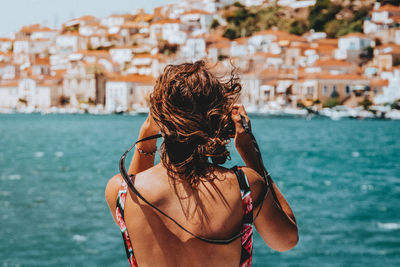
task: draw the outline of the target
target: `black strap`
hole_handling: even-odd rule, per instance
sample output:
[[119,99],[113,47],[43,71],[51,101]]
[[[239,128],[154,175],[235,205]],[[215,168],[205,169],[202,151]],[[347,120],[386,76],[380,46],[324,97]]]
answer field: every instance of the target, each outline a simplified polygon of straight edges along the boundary
[[123,178],[127,184],[130,190],[136,195],[143,201],[151,207],[169,219],[173,222],[180,228],[197,239],[208,243],[217,244],[228,244],[234,241],[244,235],[250,228],[228,239],[211,239],[199,236],[191,232],[185,228],[173,218],[155,206],[143,197],[134,186],[130,177],[134,177],[134,175],[129,176],[125,168],[125,160],[126,156],[131,149],[138,143],[144,141],[154,139],[162,136],[159,134],[157,135],[150,136],[143,139],[139,140],[126,151],[122,156],[119,162],[119,166],[120,172]]
[[[134,143],[122,156],[119,162],[119,166],[120,172],[123,178],[127,184],[130,190],[136,195],[143,201],[151,207],[166,217],[176,224],[179,228],[196,238],[205,242],[213,244],[228,244],[234,241],[244,235],[250,228],[245,231],[235,235],[228,239],[211,239],[199,236],[191,232],[185,228],[173,218],[155,206],[147,200],[137,191],[132,182],[125,168],[125,160],[126,156],[129,152],[137,143],[149,140],[158,138],[163,136],[161,134],[157,134],[139,140]],[[282,209],[280,204],[272,187],[270,174],[267,171],[264,166],[261,153],[255,138],[250,129],[250,128],[245,119],[241,114],[242,124],[246,132],[251,136],[253,144],[259,159],[259,164],[263,171],[262,176],[266,184],[266,190],[262,200],[259,208],[254,219],[255,220],[258,216],[262,208],[265,199],[267,195],[268,191],[271,191],[276,202],[281,209]]]

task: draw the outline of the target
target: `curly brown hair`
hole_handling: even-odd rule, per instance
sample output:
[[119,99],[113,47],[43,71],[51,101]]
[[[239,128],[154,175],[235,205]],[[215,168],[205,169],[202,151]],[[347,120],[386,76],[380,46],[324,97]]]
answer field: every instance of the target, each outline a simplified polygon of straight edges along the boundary
[[209,162],[209,158],[215,164],[222,164],[231,156],[226,147],[230,139],[227,130],[231,124],[230,112],[241,91],[241,85],[235,68],[231,71],[229,79],[223,79],[212,72],[203,60],[192,63],[185,63],[177,65],[167,65],[157,81],[150,99],[151,106],[150,110],[154,119],[159,126],[164,139],[160,149],[160,157],[163,164],[166,168],[170,177],[187,181],[191,187],[196,187],[201,179],[209,179],[208,175],[213,165]]

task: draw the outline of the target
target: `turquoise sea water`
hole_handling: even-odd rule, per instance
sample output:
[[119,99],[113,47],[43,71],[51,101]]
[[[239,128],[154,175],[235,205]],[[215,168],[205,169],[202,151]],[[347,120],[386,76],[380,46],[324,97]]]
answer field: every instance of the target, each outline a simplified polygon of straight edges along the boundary
[[[252,117],[252,125],[263,154],[265,164],[292,206],[298,221],[300,240],[296,248],[286,253],[278,253],[266,247],[260,237],[256,236],[254,256],[254,266],[400,266],[400,122],[390,121],[361,121],[351,120],[333,121],[325,119],[295,119]],[[104,190],[107,180],[118,171],[118,159],[136,138],[144,116],[36,115],[0,115],[0,262],[5,266],[128,266],[119,230],[113,222],[104,198]],[[238,156],[232,152],[232,160],[228,165],[241,164]]]

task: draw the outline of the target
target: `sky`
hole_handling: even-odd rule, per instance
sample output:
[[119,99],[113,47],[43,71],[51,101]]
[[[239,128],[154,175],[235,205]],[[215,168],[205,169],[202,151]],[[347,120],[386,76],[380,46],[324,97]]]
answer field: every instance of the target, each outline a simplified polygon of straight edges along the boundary
[[53,28],[56,26],[59,27],[63,23],[71,19],[86,15],[92,15],[98,17],[103,17],[111,14],[122,13],[131,13],[140,8],[152,13],[154,7],[160,6],[166,4],[177,2],[177,0],[0,0],[0,37],[9,37],[11,33],[19,30],[22,26],[37,23]]

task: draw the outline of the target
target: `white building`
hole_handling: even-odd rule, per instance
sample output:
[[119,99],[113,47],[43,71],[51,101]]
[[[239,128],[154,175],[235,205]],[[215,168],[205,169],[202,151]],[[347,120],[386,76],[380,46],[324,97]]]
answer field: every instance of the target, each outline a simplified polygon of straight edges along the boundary
[[400,16],[400,7],[388,4],[384,5],[385,6],[376,5],[374,10],[372,12],[371,21],[377,23],[386,24],[390,24],[394,23],[396,19]]
[[374,41],[369,37],[363,34],[359,33],[351,33],[346,35],[339,38],[338,43],[338,48],[335,52],[335,58],[341,60],[349,60],[354,59],[355,62],[359,59],[359,55],[362,53],[365,48],[375,46]]
[[213,19],[213,14],[207,12],[203,10],[191,10],[184,13],[180,16],[180,19],[184,25],[188,27],[188,29],[192,34],[194,36],[202,34],[208,32],[212,21]]
[[8,52],[12,49],[13,43],[13,41],[9,38],[0,38],[0,52]]
[[126,62],[132,61],[131,60],[133,56],[132,47],[130,46],[119,46],[121,47],[116,47],[109,50],[109,52],[111,56],[113,61],[118,63],[122,65],[123,64]]
[[3,108],[14,108],[17,106],[19,97],[18,96],[18,87],[19,83],[16,79],[11,81],[4,82],[6,81],[4,81],[0,83],[0,107]]
[[382,73],[380,78],[382,79],[386,79],[389,81],[389,85],[387,87],[383,87],[383,94],[377,95],[374,99],[374,103],[378,104],[391,103],[398,99],[400,99],[400,68],[396,67],[395,69],[394,67],[392,72],[384,72]]
[[189,59],[190,60],[195,61],[203,58],[206,57],[206,43],[204,38],[188,38],[185,44],[185,45],[182,46],[180,51],[181,51],[182,56]]
[[106,83],[106,110],[110,112],[117,112],[133,110],[141,111],[144,109],[148,108],[149,96],[153,89],[154,83],[154,78],[150,76],[132,74],[123,76],[121,75],[117,75],[109,78],[109,79]]
[[105,77],[102,73],[100,65],[95,64],[91,64],[85,63],[81,61],[71,61],[68,65],[67,71],[64,76],[63,91],[65,92],[65,96],[70,98],[70,104],[75,107],[78,107],[80,103],[103,104],[104,106],[105,98]]
[[76,52],[80,50],[86,50],[88,45],[88,38],[80,35],[79,34],[78,32],[67,32],[65,33],[60,35],[56,37],[56,48],[58,53],[63,54],[69,54],[73,52]]
[[160,20],[152,23],[150,26],[150,38],[154,40],[164,40],[169,42],[167,43],[175,44],[179,44],[181,45],[185,43],[187,36],[185,32],[183,30],[183,25],[179,19],[163,19],[165,20]]

